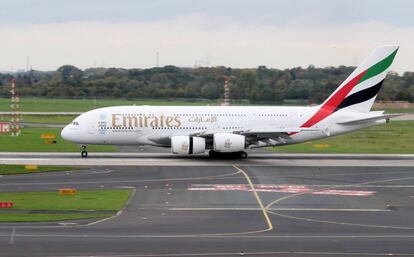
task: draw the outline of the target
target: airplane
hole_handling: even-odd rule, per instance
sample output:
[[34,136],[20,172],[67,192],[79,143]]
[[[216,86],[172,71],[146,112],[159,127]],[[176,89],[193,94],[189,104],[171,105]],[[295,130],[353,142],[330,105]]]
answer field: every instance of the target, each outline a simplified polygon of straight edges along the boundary
[[122,106],[95,109],[82,114],[76,118],[61,131],[62,138],[81,145],[81,157],[88,157],[86,145],[92,144],[109,145],[148,145],[162,147],[170,147],[173,154],[184,155],[204,154],[208,150],[210,156],[215,158],[228,154],[232,154],[238,158],[247,158],[246,149],[302,143],[350,132],[385,123],[398,114],[384,114],[384,111],[370,111],[372,106],[398,50],[399,46],[389,45],[377,47],[340,85],[322,104],[315,106],[206,106]]

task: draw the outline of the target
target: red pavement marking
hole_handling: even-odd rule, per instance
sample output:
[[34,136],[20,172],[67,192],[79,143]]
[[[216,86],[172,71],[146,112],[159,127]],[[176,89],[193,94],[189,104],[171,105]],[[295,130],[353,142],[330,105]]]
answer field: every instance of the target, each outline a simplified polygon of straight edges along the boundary
[[[307,193],[317,195],[329,195],[352,196],[370,196],[376,193],[375,191],[346,190],[335,190],[331,189],[325,190],[316,190],[304,185],[285,185],[263,184],[255,185],[255,190],[258,192],[268,192],[291,193]],[[193,191],[245,191],[250,192],[253,190],[246,184],[216,184],[203,187],[204,186],[194,187],[189,187],[188,190]]]

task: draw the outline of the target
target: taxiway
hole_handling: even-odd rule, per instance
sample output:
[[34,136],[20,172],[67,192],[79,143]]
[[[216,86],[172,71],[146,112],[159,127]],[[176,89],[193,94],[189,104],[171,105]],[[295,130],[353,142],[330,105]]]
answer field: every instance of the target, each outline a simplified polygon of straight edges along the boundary
[[0,164],[24,164],[47,165],[68,165],[91,166],[95,165],[116,166],[199,166],[230,166],[234,165],[245,166],[345,166],[414,166],[414,155],[394,154],[302,154],[280,153],[254,153],[249,153],[248,159],[211,159],[207,155],[179,156],[168,153],[89,153],[88,158],[82,158],[79,153],[0,153]]
[[[108,219],[41,223],[5,223],[0,226],[0,256],[25,256],[28,252],[32,256],[255,256],[414,256],[414,171],[412,166],[387,167],[379,166],[276,166],[232,165],[229,160],[228,165],[174,166],[104,166],[85,166],[78,171],[4,176],[0,178],[0,191],[52,191],[62,187],[73,187],[80,190],[123,187],[134,188],[134,193],[123,211]],[[377,163],[389,160],[412,164],[412,157],[378,157]]]

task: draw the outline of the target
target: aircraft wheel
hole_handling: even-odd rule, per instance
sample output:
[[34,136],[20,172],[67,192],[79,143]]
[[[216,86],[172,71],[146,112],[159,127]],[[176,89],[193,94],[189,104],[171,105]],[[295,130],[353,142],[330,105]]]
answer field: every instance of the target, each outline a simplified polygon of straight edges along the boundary
[[241,158],[243,158],[244,159],[248,157],[248,154],[245,152],[243,150],[240,154]]
[[82,151],[81,154],[82,157],[85,158],[87,157],[88,153],[87,151]]

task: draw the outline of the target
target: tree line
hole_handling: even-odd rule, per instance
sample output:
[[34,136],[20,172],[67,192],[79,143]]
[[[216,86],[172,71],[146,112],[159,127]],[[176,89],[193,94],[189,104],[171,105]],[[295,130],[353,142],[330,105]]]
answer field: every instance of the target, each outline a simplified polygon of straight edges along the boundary
[[[10,97],[10,80],[15,77],[20,96],[54,98],[121,98],[130,99],[157,98],[161,99],[190,98],[219,99],[223,97],[224,90],[223,86],[225,78],[228,78],[232,99],[246,99],[252,102],[269,102],[282,103],[287,100],[301,100],[310,104],[315,103],[320,103],[356,68],[346,66],[319,68],[312,66],[305,68],[298,67],[284,70],[268,68],[264,66],[250,69],[240,69],[221,67],[182,68],[173,66],[158,67],[145,69],[99,68],[91,68],[83,70],[71,65],[65,65],[54,71],[50,72],[32,71],[13,74],[0,74],[0,97]],[[395,100],[414,101],[414,72],[406,72],[400,75],[391,71],[385,81],[379,95],[378,100]]]

